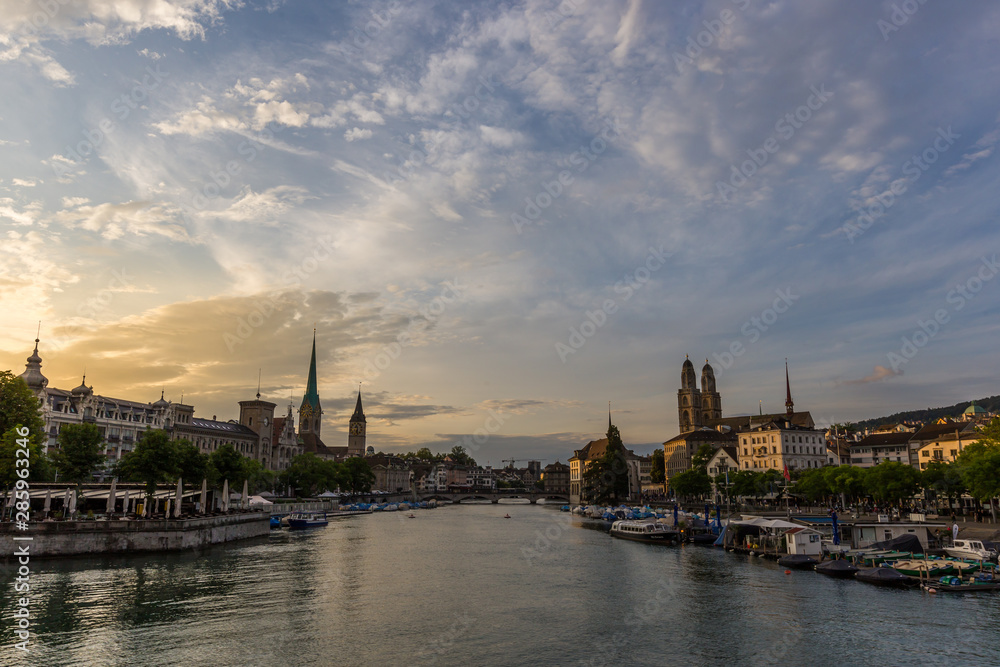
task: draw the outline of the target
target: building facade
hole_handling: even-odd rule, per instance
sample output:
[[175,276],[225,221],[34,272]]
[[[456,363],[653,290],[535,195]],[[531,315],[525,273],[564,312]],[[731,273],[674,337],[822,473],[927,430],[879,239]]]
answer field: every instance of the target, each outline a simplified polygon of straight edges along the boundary
[[788,471],[820,468],[827,464],[827,451],[824,433],[815,429],[808,429],[797,426],[786,420],[776,420],[743,433],[738,434],[739,443],[738,450],[740,469],[757,471],[770,469],[784,471],[787,466]]

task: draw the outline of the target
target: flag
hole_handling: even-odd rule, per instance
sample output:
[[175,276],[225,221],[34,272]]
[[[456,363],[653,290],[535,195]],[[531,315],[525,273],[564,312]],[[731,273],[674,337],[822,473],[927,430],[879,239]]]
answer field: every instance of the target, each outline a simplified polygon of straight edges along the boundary
[[789,470],[787,464],[785,464],[784,467],[783,475],[786,481],[790,481],[790,475]]

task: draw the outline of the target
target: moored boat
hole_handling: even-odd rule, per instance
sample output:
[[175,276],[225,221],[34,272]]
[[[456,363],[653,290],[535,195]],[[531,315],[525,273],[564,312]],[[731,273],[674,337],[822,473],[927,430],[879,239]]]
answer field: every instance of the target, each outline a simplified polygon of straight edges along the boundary
[[964,559],[987,560],[994,560],[998,557],[996,552],[986,548],[982,541],[978,540],[955,540],[953,546],[944,548],[946,554],[954,558]]
[[824,575],[841,578],[852,578],[859,570],[856,566],[843,559],[838,559],[821,562],[815,566],[815,571]]
[[893,568],[902,574],[913,577],[918,577],[931,578],[946,575],[952,572],[951,568],[942,561],[928,560],[898,560],[891,563]]
[[328,522],[326,513],[321,511],[305,511],[291,514],[288,518],[288,526],[292,529],[300,529],[327,526]]
[[664,524],[647,521],[629,520],[614,521],[609,532],[612,536],[624,539],[648,543],[665,544],[678,544],[681,538],[680,533],[672,527]]
[[798,569],[812,569],[820,562],[811,556],[799,554],[787,555],[779,558],[777,562],[780,566]]
[[887,587],[907,588],[919,585],[919,581],[900,572],[890,567],[878,567],[869,569],[862,569],[855,573],[855,579],[875,585]]

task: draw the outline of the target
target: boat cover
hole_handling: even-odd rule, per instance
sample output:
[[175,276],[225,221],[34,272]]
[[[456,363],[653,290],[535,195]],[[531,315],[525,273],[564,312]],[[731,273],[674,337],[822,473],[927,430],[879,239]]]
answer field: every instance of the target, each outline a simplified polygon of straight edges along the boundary
[[924,553],[924,550],[917,536],[913,534],[906,534],[893,539],[868,545],[865,550],[884,550],[914,553]]

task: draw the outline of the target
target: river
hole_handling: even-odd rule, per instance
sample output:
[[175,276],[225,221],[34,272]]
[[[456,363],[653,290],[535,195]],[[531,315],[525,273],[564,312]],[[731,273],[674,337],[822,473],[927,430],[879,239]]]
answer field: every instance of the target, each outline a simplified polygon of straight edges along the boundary
[[13,650],[14,565],[2,565],[2,665],[203,665],[303,666],[324,665],[757,665],[994,665],[1000,663],[1000,594],[933,596],[922,592],[887,590],[798,570],[789,575],[774,563],[701,546],[663,547],[616,540],[577,517],[543,505],[454,505],[415,513],[384,513],[334,520],[328,527],[305,531],[273,531],[270,537],[221,546],[201,552],[31,562],[32,636],[27,656]]

